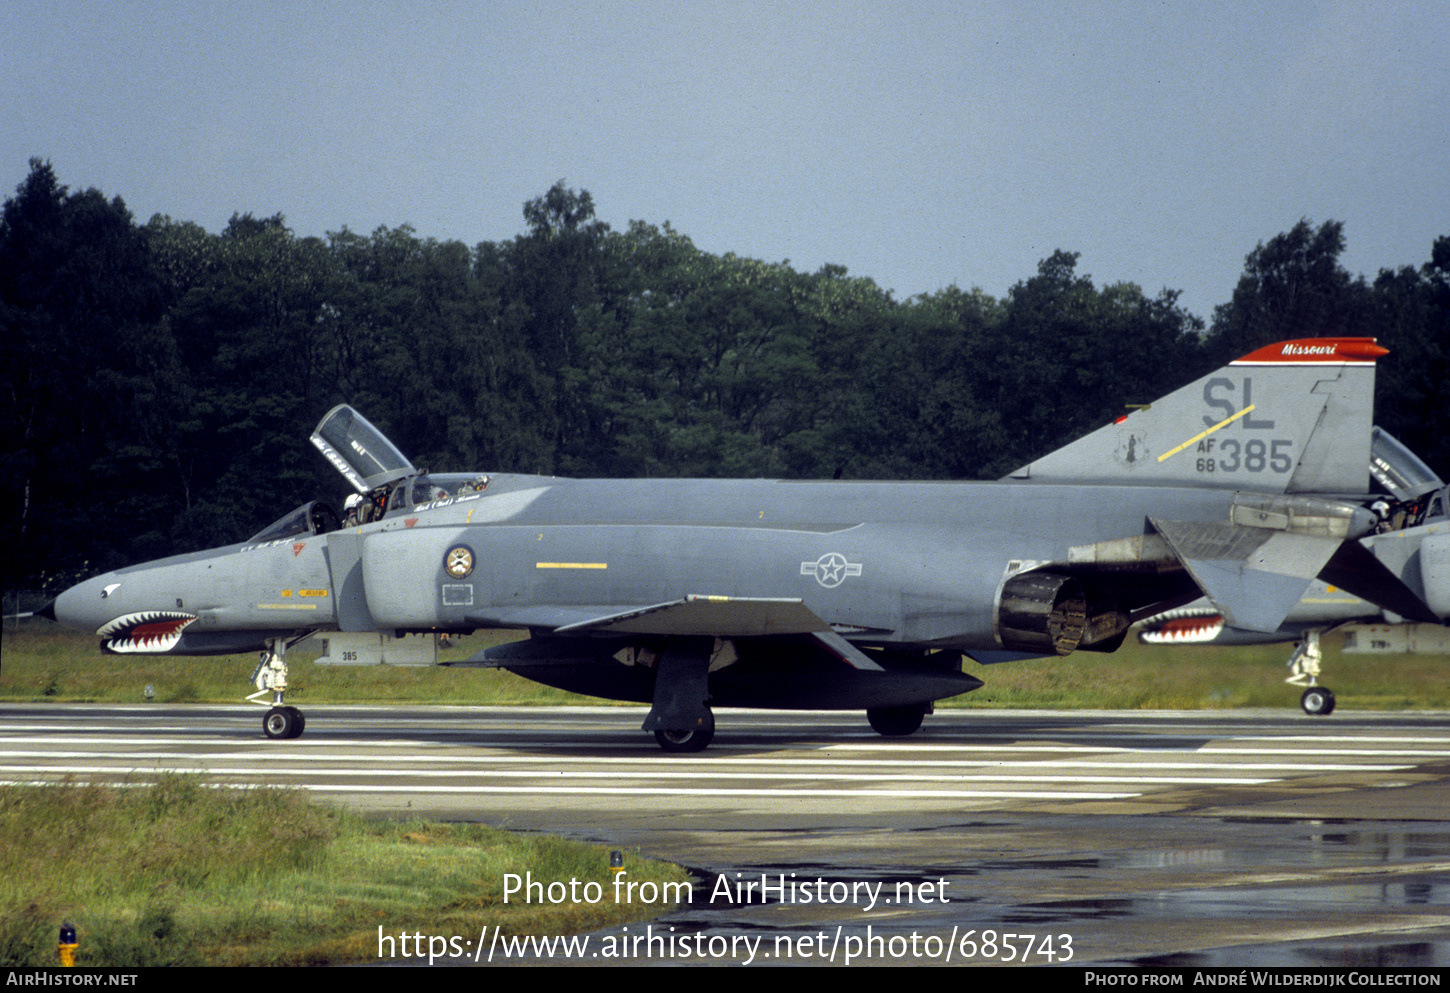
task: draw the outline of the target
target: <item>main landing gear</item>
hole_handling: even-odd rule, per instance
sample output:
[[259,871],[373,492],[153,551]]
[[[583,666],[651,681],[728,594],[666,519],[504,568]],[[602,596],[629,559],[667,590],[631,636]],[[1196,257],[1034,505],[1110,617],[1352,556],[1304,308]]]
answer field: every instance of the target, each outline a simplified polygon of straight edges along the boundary
[[911,735],[921,727],[924,716],[930,711],[930,704],[917,704],[889,707],[867,708],[867,718],[870,726],[881,735],[891,737],[899,737]]
[[274,739],[291,739],[299,737],[305,729],[305,716],[298,708],[284,704],[284,695],[287,683],[286,642],[281,638],[269,640],[269,650],[262,654],[252,678],[258,691],[245,697],[249,701],[268,707],[269,701],[264,698],[271,694],[270,708],[263,717],[262,726],[265,736]]
[[709,705],[708,669],[714,648],[714,639],[698,637],[681,637],[669,642],[655,664],[656,672],[652,707],[641,729],[653,733],[659,746],[669,753],[692,753],[704,750],[712,741],[715,729],[715,719]]
[[1321,672],[1322,652],[1320,646],[1320,630],[1308,630],[1287,664],[1291,675],[1285,679],[1288,684],[1307,687],[1301,697],[1301,706],[1306,714],[1314,716],[1327,716],[1333,712],[1336,702],[1333,692],[1327,687],[1317,685],[1317,680]]
[[711,743],[715,730],[715,721],[712,710],[706,706],[704,716],[695,727],[680,729],[656,730],[654,734],[657,742],[664,751],[674,753],[690,753],[702,751]]

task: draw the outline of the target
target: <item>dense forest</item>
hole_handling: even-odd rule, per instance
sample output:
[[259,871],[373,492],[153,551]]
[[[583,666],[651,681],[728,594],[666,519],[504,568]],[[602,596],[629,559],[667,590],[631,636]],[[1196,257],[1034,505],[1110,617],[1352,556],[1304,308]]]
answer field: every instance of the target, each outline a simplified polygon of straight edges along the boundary
[[1393,353],[1380,364],[1377,421],[1450,476],[1444,414],[1450,389],[1450,236],[1437,239],[1424,266],[1381,271],[1372,282],[1342,269],[1343,224],[1302,222],[1252,249],[1232,298],[1205,321],[1183,310],[1170,290],[1151,298],[1132,283],[1096,287],[1069,251],[1056,251],[1000,299],[954,286],[903,301],[836,265],[806,274],[783,264],[699,251],[681,231],[636,220],[620,231],[597,218],[590,193],[557,184],[523,206],[523,231],[510,241],[468,245],[423,237],[408,226],[298,238],[278,217],[235,216],[220,234],[161,215],[137,225],[121,198],[62,186],[50,164],[36,159],[0,217],[0,429],[5,587],[51,587],[118,564],[240,540],[309,498],[343,496],[342,481],[305,440],[323,413],[339,401],[356,405],[422,467],[576,475],[972,479],[997,476],[1262,344],[1298,336],[1374,335]]

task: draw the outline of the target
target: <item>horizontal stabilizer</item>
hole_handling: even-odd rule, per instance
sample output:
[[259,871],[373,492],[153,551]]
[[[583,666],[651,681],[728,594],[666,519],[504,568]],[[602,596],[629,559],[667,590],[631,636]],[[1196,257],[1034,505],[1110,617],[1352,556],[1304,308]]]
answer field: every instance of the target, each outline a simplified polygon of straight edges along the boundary
[[1216,605],[1230,626],[1269,633],[1278,629],[1312,582],[1343,543],[1338,538],[1227,524],[1210,524],[1152,519],[1152,524],[1165,538],[1208,598]]

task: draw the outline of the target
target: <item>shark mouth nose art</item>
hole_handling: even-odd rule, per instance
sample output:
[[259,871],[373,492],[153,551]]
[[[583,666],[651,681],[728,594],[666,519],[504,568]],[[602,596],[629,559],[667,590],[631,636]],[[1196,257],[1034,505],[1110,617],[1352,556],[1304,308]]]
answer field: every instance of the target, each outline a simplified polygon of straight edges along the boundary
[[115,653],[141,652],[152,653],[169,651],[179,643],[183,629],[196,619],[196,615],[173,611],[145,611],[123,615],[105,624],[96,632],[102,639],[102,650]]
[[1152,626],[1143,628],[1139,639],[1145,644],[1186,644],[1211,642],[1224,628],[1224,618],[1220,613],[1210,611],[1192,609],[1166,612],[1148,623]]

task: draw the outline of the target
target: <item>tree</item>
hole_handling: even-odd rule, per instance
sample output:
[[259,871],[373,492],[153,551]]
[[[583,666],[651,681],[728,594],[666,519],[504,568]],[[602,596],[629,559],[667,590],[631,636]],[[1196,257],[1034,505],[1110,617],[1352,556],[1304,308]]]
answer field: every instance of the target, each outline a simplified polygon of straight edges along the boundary
[[1420,455],[1443,478],[1450,478],[1450,437],[1444,429],[1445,411],[1450,408],[1450,237],[1439,237],[1431,248],[1431,259],[1418,269],[1382,270],[1371,288],[1371,320],[1364,332],[1374,335],[1391,353],[1378,363],[1376,383],[1376,421]]
[[[146,233],[136,227],[121,198],[108,199],[94,188],[74,193],[58,182],[51,164],[32,158],[30,174],[0,211],[0,317],[6,330],[0,345],[0,468],[7,480],[2,506],[7,578],[35,570],[41,561],[77,564],[85,546],[98,547],[97,535],[111,535],[122,523],[133,533],[150,534],[166,517],[167,507],[150,498],[160,489],[161,454],[156,445],[155,383],[171,377],[175,355],[160,321],[165,302],[161,283],[154,275]],[[127,484],[98,502],[96,492],[119,478]]]
[[1059,250],[1039,264],[1038,275],[1011,288],[1002,321],[991,329],[991,346],[984,352],[977,388],[1000,417],[1000,451],[988,472],[999,476],[1084,434],[1123,413],[1125,404],[1150,402],[1179,385],[1199,363],[1199,321],[1177,305],[1178,293],[1166,290],[1150,299],[1135,284],[1123,283],[1096,290],[1090,277],[1076,275],[1077,254]]
[[1338,260],[1346,245],[1342,222],[1327,221],[1316,229],[1303,218],[1290,230],[1260,244],[1246,257],[1245,270],[1236,287],[1231,301],[1216,308],[1206,344],[1209,365],[1216,366],[1278,341],[1314,337],[1352,336],[1363,334],[1368,311],[1368,295],[1364,280],[1351,277]]

